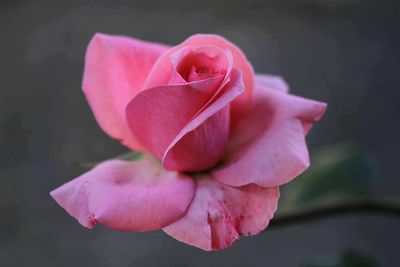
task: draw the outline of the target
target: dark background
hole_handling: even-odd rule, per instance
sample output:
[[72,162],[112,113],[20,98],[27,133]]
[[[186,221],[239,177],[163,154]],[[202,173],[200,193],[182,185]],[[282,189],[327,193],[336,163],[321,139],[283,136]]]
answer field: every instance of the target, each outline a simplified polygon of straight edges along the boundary
[[78,1],[8,1],[0,0],[0,266],[295,266],[319,254],[329,254],[352,248],[373,255],[382,267],[398,266],[400,229],[398,219],[363,215],[334,218],[289,228],[272,230],[250,238],[243,238],[230,249],[220,252],[207,253],[178,242],[159,231],[148,233],[126,233],[114,231],[99,226],[90,231],[82,227],[62,210],[49,196],[49,191],[80,174],[82,170],[69,165],[73,160],[102,160],[126,151],[119,143],[108,138],[97,125],[80,89],[85,47],[95,32],[127,35],[142,39],[176,45],[194,32],[209,32],[221,34],[240,46],[245,52],[257,71],[283,75],[290,84],[292,93],[328,102],[329,110],[324,118],[312,131],[308,139],[311,149],[347,140],[351,140],[365,147],[374,154],[379,165],[381,177],[374,190],[377,195],[399,196],[399,170],[400,64],[400,6],[397,1],[335,0],[259,1],[232,0],[216,1]]

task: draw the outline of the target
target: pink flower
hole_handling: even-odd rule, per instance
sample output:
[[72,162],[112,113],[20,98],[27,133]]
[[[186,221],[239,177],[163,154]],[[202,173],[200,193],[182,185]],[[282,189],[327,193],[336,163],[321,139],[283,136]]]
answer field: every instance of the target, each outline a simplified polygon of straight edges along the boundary
[[145,152],[143,157],[136,161],[108,160],[86,173],[51,192],[51,196],[72,216],[84,226],[90,228],[99,223],[114,229],[128,231],[145,231],[162,229],[169,235],[181,241],[205,250],[217,250],[227,248],[242,235],[254,235],[266,228],[276,210],[279,196],[279,186],[288,182],[306,170],[309,165],[309,157],[305,137],[313,122],[321,118],[325,111],[326,104],[288,94],[288,87],[280,77],[253,73],[253,68],[239,48],[218,35],[199,34],[192,36],[182,43],[173,47],[132,39],[127,37],[96,34],[88,45],[83,82],[83,90],[99,124],[106,133],[133,150]]

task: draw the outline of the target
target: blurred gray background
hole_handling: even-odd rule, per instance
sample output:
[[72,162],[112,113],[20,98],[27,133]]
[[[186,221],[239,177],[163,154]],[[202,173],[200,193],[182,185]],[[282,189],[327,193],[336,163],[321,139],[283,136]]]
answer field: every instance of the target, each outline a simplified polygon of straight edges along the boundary
[[372,255],[385,267],[399,266],[399,219],[368,215],[358,215],[330,219],[293,227],[274,229],[250,238],[243,238],[230,249],[220,252],[207,253],[175,241],[160,231],[145,233],[125,233],[110,230],[100,226],[91,231],[82,227],[62,210],[49,196],[49,191],[80,174],[82,170],[70,165],[73,160],[102,160],[123,152],[125,148],[105,135],[97,125],[80,89],[85,48],[95,32],[127,35],[142,39],[170,44],[177,44],[193,33],[206,32],[221,34],[240,46],[245,52],[257,71],[282,75],[290,84],[292,93],[328,102],[329,110],[325,117],[312,131],[308,138],[311,149],[346,140],[351,140],[369,149],[378,161],[381,177],[374,191],[379,195],[399,196],[400,190],[399,169],[400,65],[400,5],[398,1],[336,0],[259,1],[253,0],[157,1],[46,1],[0,0],[0,9],[0,266],[276,266],[296,266],[315,255],[335,253],[347,248],[353,248]]

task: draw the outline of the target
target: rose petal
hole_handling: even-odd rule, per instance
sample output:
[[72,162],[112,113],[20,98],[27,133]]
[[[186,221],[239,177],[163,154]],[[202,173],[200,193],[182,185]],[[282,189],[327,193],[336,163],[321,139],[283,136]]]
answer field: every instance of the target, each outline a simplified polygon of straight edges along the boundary
[[274,75],[264,74],[256,74],[255,77],[255,81],[258,87],[264,87],[277,90],[288,93],[289,91],[289,87],[282,77]]
[[169,145],[164,154],[163,161],[164,167],[171,170],[184,171],[200,171],[214,166],[221,158],[228,142],[229,132],[229,122],[230,117],[229,108],[229,104],[237,97],[244,92],[244,86],[240,71],[233,70],[228,84],[192,119],[176,136]]
[[142,150],[141,146],[132,136],[125,119],[125,109],[130,100],[141,90],[144,81],[153,65],[158,58],[168,47],[160,44],[146,42],[122,36],[113,36],[102,34],[96,34],[92,39],[87,49],[83,81],[83,90],[90,105],[97,121],[102,129],[113,138],[121,140],[123,144],[133,149]]
[[221,159],[228,142],[229,136],[229,106],[225,106],[219,111],[207,119],[198,127],[192,131],[186,130],[191,126],[192,122],[189,123],[177,136],[170,144],[166,150],[163,157],[163,164],[166,169],[178,171],[193,172],[206,170],[217,164]]
[[314,121],[320,120],[326,109],[326,104],[319,102],[298,97],[260,86],[256,86],[252,106],[250,111],[233,130],[229,145],[222,166],[211,173],[213,177],[226,184],[234,186],[240,186],[253,183],[266,187],[279,186],[289,181],[303,172],[309,165],[309,156],[305,136]]
[[254,235],[265,229],[277,208],[279,193],[278,187],[270,188],[265,188],[254,185],[248,185],[240,188],[230,187],[208,177],[204,176],[201,178],[196,178],[197,184],[197,188],[195,196],[186,214],[179,220],[163,228],[164,231],[169,235],[180,241],[207,251],[224,249],[228,247],[242,235]]
[[[226,50],[213,46],[206,46],[194,47],[188,46],[174,52],[170,55],[170,59],[172,67],[173,74],[168,84],[180,83],[185,82],[183,83],[205,79],[220,75],[224,75],[229,77],[233,64],[232,54],[231,54],[230,50],[224,49]],[[177,79],[176,76],[180,76]]]
[[224,77],[219,76],[213,78],[185,84],[160,86],[145,90],[138,94],[128,105],[126,109],[126,116],[128,124],[133,134],[148,150],[161,159],[170,143],[181,130],[207,103],[213,94],[213,90],[218,87]]
[[193,181],[190,177],[178,173],[165,171],[159,162],[147,156],[138,161],[130,162],[118,160],[110,160],[100,164],[90,171],[58,188],[51,192],[51,196],[72,216],[76,218],[83,226],[91,228],[96,224],[102,224],[114,229],[128,231],[147,231],[161,228],[180,218],[185,212],[193,197],[195,188]]
[[171,55],[177,51],[188,46],[196,47],[201,46],[215,46],[222,49],[228,49],[232,53],[233,61],[233,67],[240,71],[242,74],[246,91],[239,97],[233,101],[232,106],[231,115],[232,119],[236,121],[236,117],[241,116],[247,109],[250,102],[254,84],[254,72],[252,66],[247,59],[243,52],[235,45],[221,36],[210,34],[197,34],[190,37],[182,43],[172,48],[166,52],[159,58],[150,72],[145,83],[144,88],[150,88],[156,86],[163,85],[168,83],[172,75],[171,73],[173,69],[171,61]]

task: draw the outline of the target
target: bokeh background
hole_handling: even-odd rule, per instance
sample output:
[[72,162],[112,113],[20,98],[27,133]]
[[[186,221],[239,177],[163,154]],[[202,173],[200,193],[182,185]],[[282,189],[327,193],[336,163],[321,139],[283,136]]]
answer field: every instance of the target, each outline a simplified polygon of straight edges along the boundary
[[245,52],[257,71],[282,75],[290,85],[292,93],[328,102],[330,107],[323,120],[313,129],[308,138],[311,150],[327,145],[349,140],[366,148],[375,156],[381,175],[373,190],[376,195],[398,196],[400,192],[399,168],[400,68],[400,2],[380,0],[290,0],[278,1],[242,0],[165,1],[161,0],[67,1],[46,1],[0,0],[0,266],[297,266],[318,255],[339,253],[344,249],[354,249],[373,256],[382,267],[399,266],[399,219],[369,215],[356,215],[330,219],[287,228],[272,229],[251,238],[243,238],[230,249],[220,252],[207,253],[175,241],[160,231],[145,233],[126,233],[114,231],[99,226],[90,231],[82,227],[65,213],[49,196],[49,191],[80,174],[82,170],[71,166],[71,162],[77,160],[101,160],[125,152],[125,148],[105,135],[97,125],[80,89],[85,47],[95,32],[127,35],[142,39],[176,45],[191,34],[200,32],[221,34],[240,46]]

